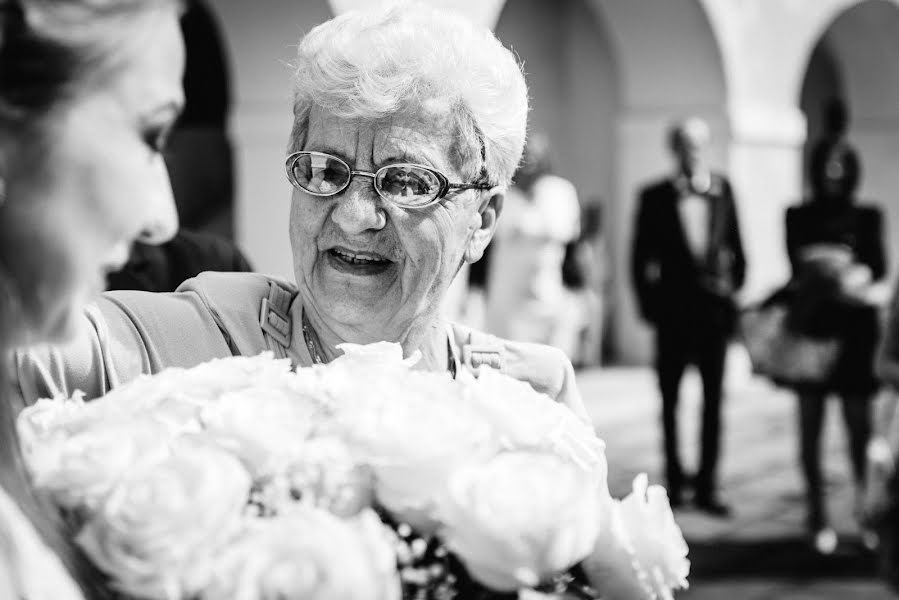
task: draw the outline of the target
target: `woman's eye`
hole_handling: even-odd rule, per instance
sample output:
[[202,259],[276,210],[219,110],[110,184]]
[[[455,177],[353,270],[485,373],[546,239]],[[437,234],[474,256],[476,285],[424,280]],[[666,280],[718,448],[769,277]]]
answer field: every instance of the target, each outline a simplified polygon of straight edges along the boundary
[[149,148],[157,153],[163,153],[166,148],[171,128],[168,126],[147,130],[144,134],[144,141]]

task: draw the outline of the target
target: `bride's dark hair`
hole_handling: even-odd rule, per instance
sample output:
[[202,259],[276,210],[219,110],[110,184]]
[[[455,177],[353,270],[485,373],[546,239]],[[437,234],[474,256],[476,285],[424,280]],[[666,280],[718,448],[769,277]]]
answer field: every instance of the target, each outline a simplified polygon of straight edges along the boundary
[[[30,152],[39,160],[39,149],[53,140],[53,115],[81,95],[103,89],[107,79],[128,68],[133,53],[122,51],[133,46],[138,52],[145,37],[139,34],[145,17],[180,3],[174,0],[0,0],[0,135],[4,144]],[[24,470],[15,423],[18,406],[13,406],[10,395],[12,350],[25,340],[37,343],[21,308],[29,300],[23,292],[24,283],[12,276],[11,261],[20,260],[19,253],[40,253],[41,248],[15,248],[8,240],[0,239],[0,486],[30,520],[47,545],[54,550],[89,598],[100,598],[105,595],[96,573],[71,540],[59,514],[53,510],[49,501],[33,489]],[[0,203],[7,201],[0,189]]]

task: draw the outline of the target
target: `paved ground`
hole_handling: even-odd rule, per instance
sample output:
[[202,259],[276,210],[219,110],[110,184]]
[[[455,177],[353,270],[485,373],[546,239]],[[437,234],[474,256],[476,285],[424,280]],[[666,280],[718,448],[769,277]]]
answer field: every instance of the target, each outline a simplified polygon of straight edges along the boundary
[[[861,548],[852,511],[854,497],[837,402],[828,407],[825,435],[825,463],[828,486],[828,507],[841,542],[834,556],[821,557],[811,552],[803,536],[803,496],[797,460],[795,401],[791,394],[748,376],[742,362],[736,357],[729,382],[724,415],[725,447],[721,465],[723,494],[734,509],[733,519],[714,519],[689,509],[677,512],[677,519],[690,543],[692,564],[691,589],[679,595],[678,600],[759,600],[771,598],[793,600],[817,598],[879,600],[893,598],[875,578],[872,558]],[[659,403],[652,373],[648,370],[614,368],[579,372],[579,384],[598,434],[606,440],[612,492],[617,495],[628,493],[633,476],[645,470],[652,481],[661,482]],[[684,381],[680,411],[685,462],[688,468],[696,464],[700,400],[698,376],[691,372]]]

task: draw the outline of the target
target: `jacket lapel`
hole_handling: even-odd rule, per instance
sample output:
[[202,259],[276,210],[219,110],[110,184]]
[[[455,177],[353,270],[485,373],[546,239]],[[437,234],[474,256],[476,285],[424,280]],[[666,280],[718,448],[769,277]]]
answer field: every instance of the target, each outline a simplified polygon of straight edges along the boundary
[[726,223],[726,215],[724,214],[724,203],[722,199],[723,190],[720,181],[713,177],[707,197],[709,205],[709,229],[705,260],[707,264],[714,264],[716,256],[724,235]]
[[689,246],[684,224],[681,215],[679,207],[679,202],[683,191],[676,178],[669,180],[671,200],[669,204],[670,214],[670,218],[673,223],[672,232],[675,242],[682,252],[693,261],[695,260]]

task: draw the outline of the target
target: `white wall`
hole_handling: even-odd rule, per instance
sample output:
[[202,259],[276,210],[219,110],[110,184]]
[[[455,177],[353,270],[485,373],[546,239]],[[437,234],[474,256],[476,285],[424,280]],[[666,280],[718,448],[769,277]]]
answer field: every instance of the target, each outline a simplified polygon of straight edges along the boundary
[[[426,2],[442,9],[458,12],[476,23],[480,23],[492,28],[496,22],[505,0],[423,0]],[[363,9],[380,4],[395,2],[397,0],[329,0],[336,15],[349,10]]]
[[899,258],[899,141],[899,10],[895,4],[881,0],[871,0],[859,4],[843,13],[834,21],[826,36],[841,71],[845,86],[851,119],[849,138],[859,151],[862,165],[862,178],[859,194],[860,198],[879,203],[886,212],[885,236],[891,273],[896,275]]
[[563,47],[566,70],[567,120],[565,124],[565,139],[560,149],[565,163],[558,165],[560,174],[575,182],[582,202],[586,203],[600,199],[607,205],[612,201],[616,163],[615,125],[619,109],[620,86],[607,33],[599,15],[583,0],[568,2],[564,19],[565,42]]
[[267,0],[261,3],[242,0],[216,0],[215,7],[222,23],[232,62],[236,102],[231,125],[232,137],[236,151],[237,198],[235,213],[237,240],[258,270],[294,279],[288,234],[290,186],[286,179],[284,168],[285,149],[292,122],[289,61],[302,34],[332,16],[326,0]]
[[[529,92],[531,109],[528,119],[529,132],[542,132],[549,136],[555,154],[560,154],[566,141],[565,119],[567,108],[567,98],[566,79],[567,67],[563,50],[565,43],[564,24],[557,4],[539,0],[516,0],[507,3],[500,15],[495,32],[502,43],[513,51],[523,65]],[[562,1],[559,5],[564,6],[567,2]],[[533,33],[539,29],[539,36]]]

